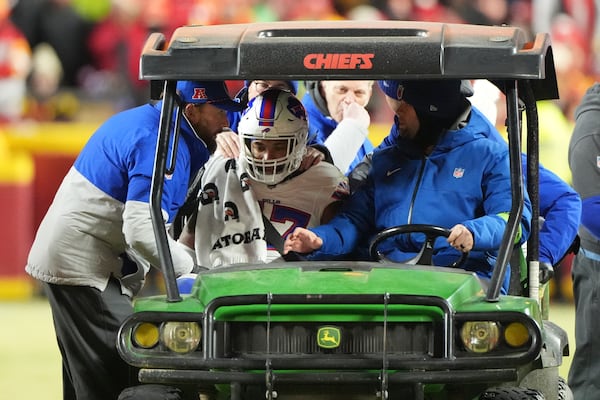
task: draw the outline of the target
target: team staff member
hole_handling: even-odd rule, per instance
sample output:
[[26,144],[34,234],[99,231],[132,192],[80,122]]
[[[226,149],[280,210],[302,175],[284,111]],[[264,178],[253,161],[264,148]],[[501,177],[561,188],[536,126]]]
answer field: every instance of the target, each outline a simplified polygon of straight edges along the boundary
[[[342,257],[352,252],[361,241],[367,240],[378,231],[397,225],[412,224],[431,224],[448,228],[451,232],[445,243],[436,241],[433,259],[435,265],[448,265],[457,259],[461,252],[471,252],[463,268],[475,272],[484,279],[490,279],[512,202],[508,150],[506,146],[487,139],[469,118],[470,105],[460,90],[461,82],[457,80],[441,81],[381,81],[380,85],[386,94],[386,101],[396,115],[394,127],[399,133],[397,145],[375,152],[366,182],[349,198],[342,211],[328,224],[308,230],[299,228],[285,240],[285,250],[309,254],[310,259],[328,259]],[[388,258],[399,261],[408,260],[422,247],[414,234],[411,241],[406,237],[384,243],[380,249]],[[529,234],[531,209],[529,201],[526,197],[518,238],[523,241]],[[504,291],[508,288],[509,277],[508,273],[503,284]]]
[[579,231],[581,247],[573,262],[572,273],[575,304],[575,339],[576,347],[569,372],[568,383],[576,400],[600,399],[600,338],[598,334],[600,327],[600,305],[599,301],[600,291],[600,119],[600,84],[596,83],[588,89],[575,113],[575,126],[570,142],[568,152],[574,187],[580,195],[582,200],[582,216]]
[[[540,230],[539,245],[539,255],[542,272],[542,280],[546,281],[552,277],[553,266],[557,265],[567,253],[576,239],[581,213],[581,201],[576,191],[554,173],[540,165],[539,170],[539,199],[540,215],[544,221]],[[469,122],[470,126],[477,126],[479,131],[488,138],[504,145],[507,144],[491,121],[495,120],[495,113],[491,119],[487,118],[479,108],[472,106],[470,110]],[[370,166],[370,155],[350,174],[350,182],[352,191],[364,180]],[[398,129],[393,128],[388,136],[383,140],[378,149],[394,146],[400,136]],[[526,184],[527,160],[526,154],[522,154],[522,169]],[[463,84],[462,90],[465,96],[471,95]],[[395,96],[393,88],[388,90],[388,96]]]
[[366,107],[372,95],[372,89],[374,82],[369,80],[361,81],[350,80],[346,81],[322,80],[324,81],[306,81],[306,87],[307,91],[302,100],[308,114],[309,124],[309,145],[324,145],[331,155],[334,165],[347,175],[365,156],[373,150],[373,146],[368,137],[370,121],[370,116]]
[[[63,399],[116,399],[121,391],[136,379],[135,374],[119,356],[115,346],[118,330],[123,320],[132,313],[131,298],[142,286],[150,265],[160,265],[151,222],[149,200],[162,101],[126,110],[111,117],[92,135],[64,179],[37,233],[29,255],[25,271],[42,282],[51,307],[57,338],[63,361]],[[190,179],[208,159],[216,147],[216,135],[228,126],[226,110],[237,111],[240,105],[230,99],[223,82],[180,81],[177,88],[182,113],[181,134],[176,156],[177,169],[165,181],[161,206],[166,221],[170,222],[184,200]],[[192,256],[172,240],[169,246],[177,275],[189,272],[194,264]]]

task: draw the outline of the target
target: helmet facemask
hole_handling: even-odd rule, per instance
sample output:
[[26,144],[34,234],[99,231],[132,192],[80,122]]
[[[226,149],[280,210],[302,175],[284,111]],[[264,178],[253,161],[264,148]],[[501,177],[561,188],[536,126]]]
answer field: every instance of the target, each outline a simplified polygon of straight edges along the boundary
[[267,90],[250,102],[249,107],[244,113],[238,127],[238,133],[242,150],[240,155],[241,161],[246,167],[247,172],[252,179],[270,185],[276,185],[298,170],[306,149],[307,133],[308,129],[305,109],[297,98],[288,91],[274,90]]

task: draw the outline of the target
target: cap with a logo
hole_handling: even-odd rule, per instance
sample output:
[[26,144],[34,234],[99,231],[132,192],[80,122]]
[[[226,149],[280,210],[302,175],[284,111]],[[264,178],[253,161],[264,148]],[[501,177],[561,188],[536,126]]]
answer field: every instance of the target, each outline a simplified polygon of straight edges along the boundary
[[243,111],[242,105],[230,97],[224,81],[178,81],[176,89],[179,96],[182,102],[196,104],[209,104],[228,111]]
[[388,80],[378,81],[378,85],[387,96],[397,100],[402,100],[414,107],[419,114],[440,118],[452,118],[457,117],[464,108],[465,93],[461,89],[461,80],[452,79],[450,80]]

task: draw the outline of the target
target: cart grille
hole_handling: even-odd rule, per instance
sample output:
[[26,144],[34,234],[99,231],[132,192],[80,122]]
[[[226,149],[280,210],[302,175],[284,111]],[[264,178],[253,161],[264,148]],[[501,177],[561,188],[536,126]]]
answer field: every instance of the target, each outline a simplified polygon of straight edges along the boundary
[[[325,354],[358,356],[381,355],[384,350],[383,329],[382,323],[348,323],[332,325],[340,330],[339,346],[332,348],[323,348],[319,346],[317,337],[319,329],[325,324],[314,324],[272,323],[270,327],[269,353],[274,356],[293,355],[291,356]],[[386,354],[407,357],[433,355],[434,350],[433,331],[432,323],[404,323],[400,324],[388,324],[387,333]],[[230,333],[224,335],[228,340],[224,339],[225,343],[224,349],[225,357],[235,357],[248,358],[263,355],[267,352],[267,327],[265,323],[231,323],[225,331]]]

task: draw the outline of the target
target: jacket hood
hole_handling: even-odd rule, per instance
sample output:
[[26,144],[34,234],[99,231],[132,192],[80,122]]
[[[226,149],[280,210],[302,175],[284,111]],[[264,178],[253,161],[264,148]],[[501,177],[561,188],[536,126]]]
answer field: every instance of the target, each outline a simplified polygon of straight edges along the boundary
[[320,81],[305,81],[306,92],[309,94],[318,110],[326,117],[331,117],[331,116],[327,107],[327,103],[325,99],[321,94],[319,89],[320,85],[319,86]]
[[[192,171],[196,171],[208,160],[210,153],[204,141],[197,136],[185,117],[181,117],[180,122],[180,130],[182,139],[185,141],[190,152],[190,162]],[[154,104],[153,106],[160,114],[162,107],[162,100]],[[171,131],[173,130],[177,113],[174,113],[171,124]]]
[[465,127],[454,130],[447,130],[442,136],[438,144],[434,149],[434,153],[439,151],[442,152],[446,152],[454,148],[474,140],[486,137],[482,132],[484,130],[483,125],[488,123],[486,121],[480,113],[474,113],[472,109],[470,109],[468,120],[469,122]]
[[[180,130],[184,135],[186,137],[195,139],[202,143],[205,143],[197,137],[194,131],[186,118],[182,116],[180,119]],[[152,105],[157,109],[160,114],[162,107],[164,101],[161,100]],[[174,126],[178,109],[176,107],[173,114],[172,119],[172,129]]]
[[[487,121],[480,112],[476,112],[469,106],[468,119],[469,123],[465,126],[457,129],[451,129],[444,132],[435,146],[431,155],[448,152],[452,149],[479,138],[486,137],[481,131],[487,132]],[[415,144],[413,140],[402,138],[398,132],[396,132],[398,142],[397,142],[403,153],[411,158],[422,156],[422,150]],[[398,131],[398,124],[397,117],[395,117],[394,130]]]

